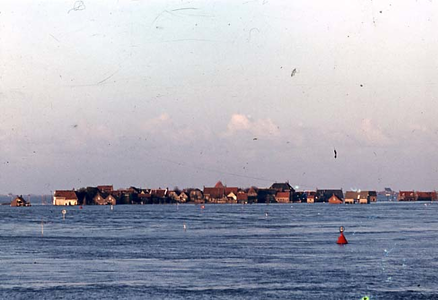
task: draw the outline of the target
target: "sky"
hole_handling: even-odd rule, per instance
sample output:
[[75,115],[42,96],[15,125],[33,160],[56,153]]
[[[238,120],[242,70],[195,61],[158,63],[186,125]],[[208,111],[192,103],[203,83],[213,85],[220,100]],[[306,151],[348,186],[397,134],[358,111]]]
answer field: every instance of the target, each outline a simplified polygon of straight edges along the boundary
[[430,0],[365,1],[361,0],[342,0],[164,1],[123,1],[5,0],[0,7],[0,193],[49,193],[55,190],[110,184],[117,188],[133,186],[148,188],[213,186],[218,180],[229,186],[247,187],[252,186],[268,187],[274,182],[288,181],[299,189],[332,188],[355,189],[438,190],[438,67],[437,2]]

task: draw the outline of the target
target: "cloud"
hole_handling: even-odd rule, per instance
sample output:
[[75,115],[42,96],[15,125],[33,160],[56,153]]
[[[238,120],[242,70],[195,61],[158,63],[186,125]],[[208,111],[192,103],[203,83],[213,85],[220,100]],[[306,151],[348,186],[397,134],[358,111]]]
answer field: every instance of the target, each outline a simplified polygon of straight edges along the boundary
[[279,127],[269,118],[266,119],[252,120],[250,116],[246,116],[242,114],[233,114],[227,126],[227,130],[225,135],[230,136],[235,134],[239,132],[248,132],[256,136],[279,136],[280,132]]
[[371,119],[367,118],[366,118],[362,120],[360,128],[361,130],[362,135],[362,139],[367,143],[371,145],[387,145],[391,143],[391,138],[386,135],[382,130],[375,126]]
[[167,113],[163,113],[157,117],[150,119],[143,123],[141,127],[142,127],[143,130],[148,131],[157,129],[157,127],[162,127],[167,125],[172,122],[171,118],[170,117]]
[[165,141],[172,141],[178,143],[189,144],[195,140],[201,138],[208,138],[208,132],[207,128],[201,128],[186,124],[181,124],[176,120],[166,113],[162,113],[162,114],[154,118],[147,120],[142,123],[140,127],[144,133],[146,133],[150,136],[155,137],[162,140],[164,136]]

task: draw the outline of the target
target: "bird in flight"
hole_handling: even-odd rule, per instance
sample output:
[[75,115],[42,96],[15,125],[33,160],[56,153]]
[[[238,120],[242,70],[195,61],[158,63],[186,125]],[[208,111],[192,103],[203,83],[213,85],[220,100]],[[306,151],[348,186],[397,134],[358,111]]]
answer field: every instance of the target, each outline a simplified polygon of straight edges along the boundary
[[291,73],[291,77],[295,76],[297,72],[297,70],[298,69],[294,68]]
[[335,148],[334,150],[334,157],[336,160],[337,156],[337,152]]

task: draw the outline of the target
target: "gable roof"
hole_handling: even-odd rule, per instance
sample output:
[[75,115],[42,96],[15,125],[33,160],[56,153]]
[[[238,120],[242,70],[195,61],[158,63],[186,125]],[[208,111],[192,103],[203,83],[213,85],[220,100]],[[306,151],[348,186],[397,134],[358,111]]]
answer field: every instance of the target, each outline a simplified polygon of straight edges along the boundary
[[271,187],[271,189],[275,189],[275,190],[284,192],[285,191],[291,190],[295,191],[294,190],[291,185],[287,182],[283,183],[273,183]]
[[78,200],[77,196],[75,191],[71,190],[59,190],[55,191],[54,197],[64,198],[67,199],[71,199]]
[[248,196],[257,196],[257,192],[254,187],[251,187],[248,191]]
[[330,199],[337,199],[341,201],[343,200],[343,198],[338,196],[339,195],[333,194],[327,199],[330,201]]
[[133,186],[132,186],[128,188],[128,191],[132,193],[140,193],[140,189]]
[[30,206],[30,202],[29,204],[26,200],[25,201],[21,195],[16,197],[11,201],[10,206],[14,207],[21,206]]
[[352,191],[349,191],[345,192],[345,199],[356,199],[354,200],[358,199],[358,192]]
[[26,201],[25,201],[23,197],[22,196],[22,195],[18,196],[17,196],[13,199],[15,200],[19,200],[24,202],[28,202]]
[[221,181],[218,181],[215,185],[214,187],[217,188],[224,188],[224,186]]
[[92,198],[95,199],[100,196],[103,199],[107,199],[111,198],[116,199],[116,196],[111,194],[112,193],[100,192],[101,191],[97,192],[95,196]]

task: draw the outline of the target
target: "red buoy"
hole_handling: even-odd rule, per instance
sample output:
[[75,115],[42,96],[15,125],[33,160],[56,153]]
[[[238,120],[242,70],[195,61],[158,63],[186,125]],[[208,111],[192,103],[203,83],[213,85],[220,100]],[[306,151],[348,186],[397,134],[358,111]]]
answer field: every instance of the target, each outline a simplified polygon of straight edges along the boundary
[[340,230],[340,236],[338,237],[337,244],[348,244],[348,242],[345,237],[343,233],[344,229],[344,228],[342,225],[339,230]]

